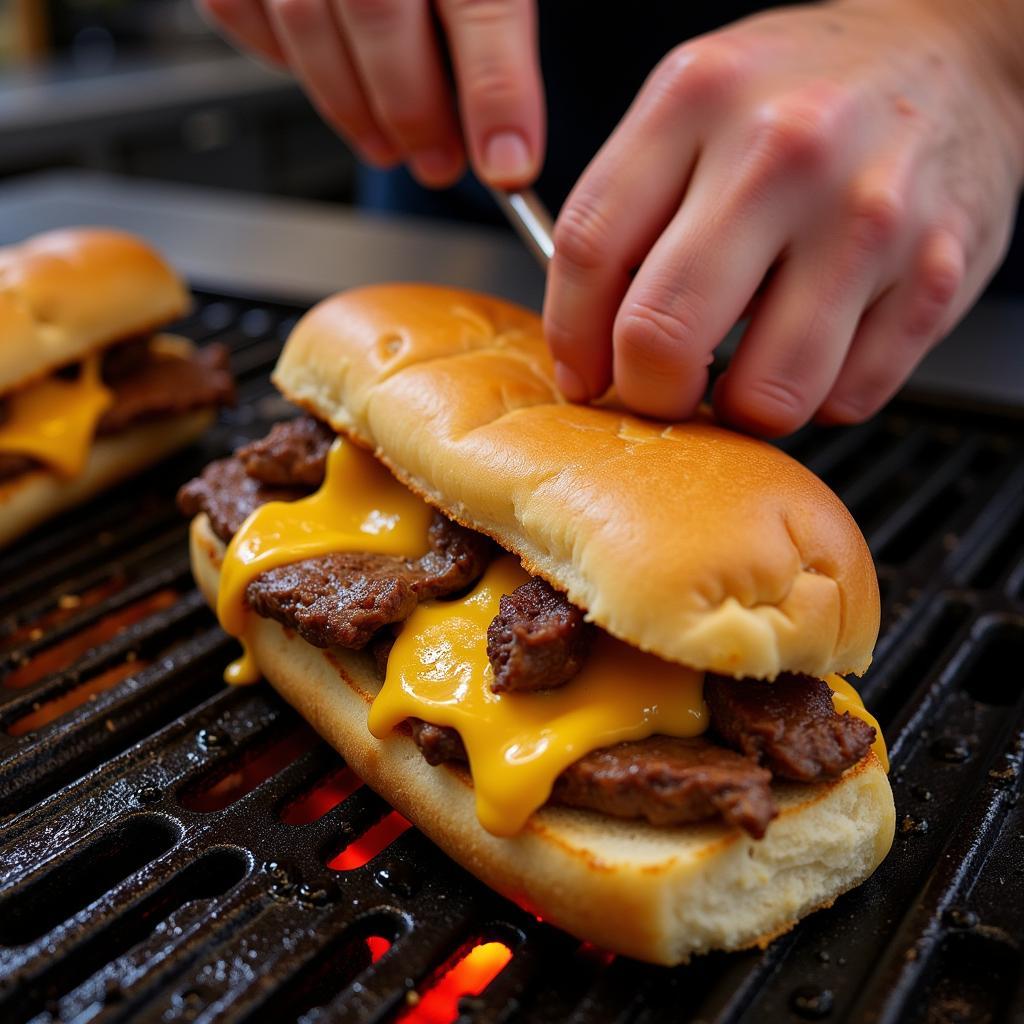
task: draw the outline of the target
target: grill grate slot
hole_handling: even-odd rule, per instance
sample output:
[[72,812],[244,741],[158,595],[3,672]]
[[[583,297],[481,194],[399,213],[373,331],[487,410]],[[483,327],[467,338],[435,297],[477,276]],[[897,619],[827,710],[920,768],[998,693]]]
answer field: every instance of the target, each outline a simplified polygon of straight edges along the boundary
[[[224,895],[244,878],[250,868],[247,860],[238,850],[212,849],[113,921],[110,926],[90,936],[66,957],[54,960],[20,994],[16,994],[4,1011],[11,1024],[28,1019],[84,983],[105,965],[123,956],[150,936],[186,905],[194,901],[210,901]],[[118,990],[116,985],[101,988],[103,1000],[109,1001]]]
[[[863,427],[803,430],[782,447],[820,474],[852,508],[875,552],[884,597],[883,634],[861,690],[890,737],[899,826],[894,853],[868,883],[761,952],[709,956],[667,971],[587,948],[488,891],[402,822],[265,686],[225,689],[220,675],[233,650],[190,582],[183,524],[173,505],[177,484],[292,411],[269,384],[268,371],[299,311],[286,304],[198,294],[194,313],[176,329],[199,342],[229,345],[241,400],[202,444],[45,527],[0,556],[0,1018],[6,1020],[377,1022],[416,1015],[406,993],[427,991],[454,959],[479,942],[504,942],[513,955],[482,992],[445,1005],[441,1017],[469,1022],[799,1021],[1012,1021],[1024,1015],[1020,938],[1024,901],[1019,849],[1024,829],[1024,701],[1018,668],[1024,654],[1024,428],[980,411],[956,413],[903,402]],[[116,617],[160,593],[173,595],[115,636]],[[127,664],[136,658],[130,675],[75,707],[68,706]]]
[[103,896],[112,888],[168,851],[179,838],[178,830],[163,818],[142,816],[130,821],[123,827],[91,844],[68,860],[35,879],[16,894],[0,902],[0,944],[8,947],[25,945],[45,935],[58,925]]

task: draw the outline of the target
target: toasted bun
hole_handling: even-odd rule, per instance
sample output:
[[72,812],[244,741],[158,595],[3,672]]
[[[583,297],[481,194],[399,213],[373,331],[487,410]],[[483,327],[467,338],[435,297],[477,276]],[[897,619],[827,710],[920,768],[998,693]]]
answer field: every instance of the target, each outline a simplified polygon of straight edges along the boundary
[[95,441],[84,470],[72,480],[66,480],[44,469],[22,475],[0,484],[0,547],[60,513],[85,501],[116,483],[137,473],[197,439],[212,425],[217,413],[210,409],[201,409],[181,415],[157,419]]
[[185,287],[172,269],[144,241],[123,232],[92,228],[76,228],[45,233],[17,245],[0,247],[0,395],[81,357],[98,347],[161,326],[185,312],[189,302]]
[[[669,965],[685,961],[692,953],[765,944],[811,911],[825,906],[870,875],[888,852],[894,835],[895,813],[887,777],[873,754],[832,784],[775,786],[781,813],[760,841],[721,825],[660,828],[565,808],[546,808],[533,815],[521,835],[502,839],[488,834],[477,822],[471,782],[463,769],[428,766],[408,734],[398,730],[381,742],[367,728],[368,707],[380,686],[371,659],[363,653],[318,650],[273,621],[253,616],[245,636],[271,684],[340,752],[357,774],[458,862],[500,892],[531,907],[549,921],[586,940],[633,957]],[[193,575],[210,605],[215,606],[224,547],[201,514],[190,528]]]
[[320,303],[295,327],[273,377],[285,396],[374,450],[399,478],[453,518],[492,537],[522,558],[529,570],[548,579],[609,632],[638,647],[692,667],[734,675],[772,678],[782,671],[860,673],[869,665],[880,619],[877,581],[867,544],[846,508],[815,475],[773,447],[701,421],[669,426],[606,408],[566,404],[557,393],[539,318],[520,307],[472,293],[428,286],[392,285],[353,290]]

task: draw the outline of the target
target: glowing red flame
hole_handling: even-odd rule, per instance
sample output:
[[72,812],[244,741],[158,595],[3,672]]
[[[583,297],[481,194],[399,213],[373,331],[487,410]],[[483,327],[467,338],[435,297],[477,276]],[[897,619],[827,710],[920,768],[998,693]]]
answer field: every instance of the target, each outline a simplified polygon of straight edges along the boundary
[[373,827],[329,861],[327,867],[337,871],[350,871],[363,866],[402,835],[412,825],[396,811],[392,811]]
[[510,961],[513,952],[502,942],[488,942],[474,947],[429,985],[419,996],[416,1002],[401,1012],[396,1020],[404,1024],[449,1024],[459,1017],[459,1000],[467,996],[480,995]]

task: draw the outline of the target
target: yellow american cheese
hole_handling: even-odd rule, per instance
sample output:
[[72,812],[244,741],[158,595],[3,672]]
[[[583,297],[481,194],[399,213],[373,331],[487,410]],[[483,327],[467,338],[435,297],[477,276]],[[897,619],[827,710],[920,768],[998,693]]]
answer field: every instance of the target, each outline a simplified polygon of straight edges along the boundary
[[[272,501],[253,511],[232,539],[222,565],[217,614],[225,631],[244,641],[245,617],[244,595],[248,584],[260,574],[277,567],[336,552],[357,551],[416,557],[428,550],[427,533],[432,514],[430,507],[397,481],[375,457],[340,437],[329,451],[325,483],[314,495],[292,502]],[[250,683],[259,678],[258,668],[247,649],[242,659],[232,664],[225,675],[229,683]]]
[[109,407],[113,399],[112,393],[103,384],[100,371],[101,353],[95,353],[83,363],[78,379],[68,380],[52,376],[21,389],[9,397],[7,416],[0,425],[0,451],[34,458],[62,476],[72,478],[81,472],[88,458],[99,419]]
[[369,728],[379,738],[410,716],[458,730],[469,758],[479,821],[491,833],[505,836],[517,833],[531,814],[547,801],[556,777],[571,764],[595,749],[656,734],[683,737],[698,735],[708,727],[708,711],[703,699],[703,674],[644,653],[600,632],[581,672],[564,686],[545,692],[493,694],[493,675],[486,651],[488,625],[499,611],[499,600],[529,578],[515,559],[507,556],[494,562],[470,594],[459,600],[429,602],[418,607],[404,625],[389,656],[386,680],[370,711]]

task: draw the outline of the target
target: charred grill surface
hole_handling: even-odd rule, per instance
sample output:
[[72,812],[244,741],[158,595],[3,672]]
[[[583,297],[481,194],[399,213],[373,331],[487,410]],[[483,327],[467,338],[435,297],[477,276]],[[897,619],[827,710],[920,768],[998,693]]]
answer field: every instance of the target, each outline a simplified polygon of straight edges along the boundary
[[[461,1021],[594,1024],[601,1021],[744,1023],[748,1021],[1016,1021],[1023,1014],[1019,934],[1024,881],[1018,870],[1024,821],[1024,692],[1012,670],[1024,657],[1024,428],[1007,418],[900,404],[861,428],[803,431],[784,446],[833,486],[859,520],[878,563],[883,593],[882,633],[872,668],[858,686],[890,741],[898,819],[895,848],[871,880],[763,951],[701,958],[672,971],[611,958],[582,946],[479,885],[413,829],[352,870],[326,866],[339,850],[360,850],[389,807],[363,787],[316,819],[346,773],[338,756],[314,740],[295,746],[296,717],[266,686],[225,689],[219,673],[235,652],[190,584],[183,524],[173,506],[174,487],[287,416],[266,377],[298,310],[203,294],[179,334],[228,343],[239,382],[239,406],[201,446],[74,511],[0,553],[0,1018],[6,1022],[75,1020],[163,1022],[189,1019],[380,1022],[403,1008],[410,982],[421,989],[476,942],[504,941],[513,958],[489,986],[460,1003]],[[170,588],[178,598],[111,637],[111,616]],[[62,711],[51,703],[120,664],[135,668],[96,695]],[[5,683],[26,664],[49,673],[21,688]],[[49,706],[53,720],[13,736],[36,707]],[[63,645],[91,636],[83,653]],[[221,808],[197,810],[196,794]],[[304,818],[287,809],[305,800]]]

